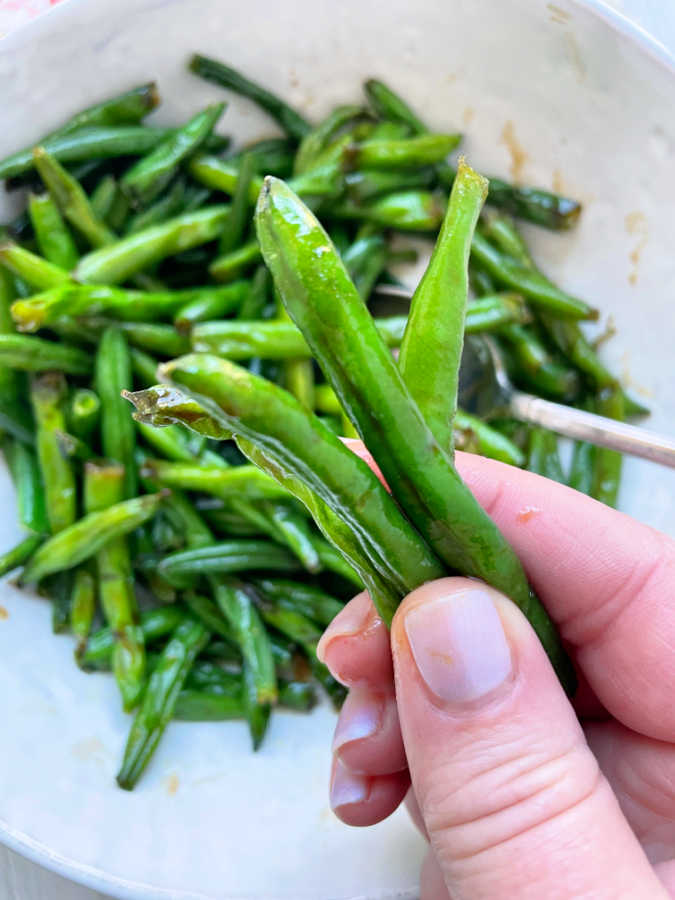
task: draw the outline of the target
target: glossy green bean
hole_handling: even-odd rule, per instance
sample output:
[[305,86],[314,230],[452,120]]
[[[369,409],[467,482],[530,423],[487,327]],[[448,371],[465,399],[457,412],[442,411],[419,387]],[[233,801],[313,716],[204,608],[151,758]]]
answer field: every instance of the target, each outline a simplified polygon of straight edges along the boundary
[[210,632],[219,636],[232,645],[235,650],[238,645],[235,631],[232,626],[219,607],[210,597],[198,594],[192,591],[187,591],[184,596],[185,603],[194,616],[203,622]]
[[427,130],[425,125],[417,116],[404,100],[383,82],[376,79],[369,79],[364,84],[364,91],[370,103],[377,115],[381,118],[404,124],[414,134],[424,134]]
[[456,409],[453,426],[453,435],[456,448],[469,452],[475,453],[516,466],[522,466],[525,461],[524,454],[514,442],[482,420],[460,409]]
[[44,540],[43,536],[39,534],[34,533],[26,536],[17,544],[9,550],[0,555],[0,577],[22,566],[27,560],[37,549]]
[[405,333],[401,345],[398,363],[401,376],[438,444],[448,452],[453,452],[452,425],[456,411],[459,377],[468,295],[468,263],[473,233],[487,192],[487,181],[460,159],[458,174],[455,180],[442,227],[427,268],[414,293]]
[[254,584],[263,595],[280,604],[296,611],[323,626],[327,626],[344,607],[344,603],[334,598],[315,586],[289,580],[270,577],[256,580]]
[[563,472],[558,450],[558,438],[554,433],[543,428],[533,427],[530,431],[526,468],[530,471],[560,483],[567,483]]
[[44,486],[36,455],[32,448],[20,441],[4,438],[2,447],[15,488],[19,521],[23,527],[34,533],[44,535],[49,532],[49,523],[47,518]]
[[70,630],[77,640],[79,646],[84,645],[90,633],[96,610],[96,582],[91,572],[86,568],[78,568],[74,576],[70,599]]
[[54,201],[63,215],[86,240],[93,247],[98,248],[114,242],[115,236],[105,223],[96,216],[86,193],[77,180],[43,147],[39,146],[33,152],[35,167]]
[[[150,644],[172,632],[182,622],[187,620],[191,617],[184,605],[172,605],[147,610],[141,613],[139,619],[139,627],[146,644]],[[110,669],[115,640],[113,631],[110,627],[106,626],[89,635],[84,645],[76,651],[76,657],[79,665],[86,670]]]
[[[112,656],[112,667],[122,698],[125,711],[132,709],[138,701],[144,686],[145,666],[145,656],[143,636],[138,624],[138,609],[134,591],[133,578],[129,546],[125,535],[118,535],[99,548],[96,554],[99,599],[106,620],[113,632],[115,645]],[[124,499],[126,488],[125,467],[117,463],[105,463],[99,464],[87,463],[85,467],[84,486],[84,507],[91,516],[113,508]]]
[[134,530],[154,515],[163,499],[163,493],[152,495],[142,496],[118,503],[99,512],[88,514],[67,528],[47,540],[29,560],[21,579],[25,583],[35,583],[48,574],[73,567],[93,556],[109,541],[129,533]]
[[289,177],[293,170],[295,154],[295,142],[291,139],[283,137],[267,138],[245,145],[240,152],[229,158],[229,162],[238,166],[244,154],[249,154],[253,159],[255,171],[263,175],[274,174],[280,177]]
[[53,287],[61,282],[70,280],[69,272],[11,241],[0,241],[0,265],[29,284],[31,287],[43,290]]
[[[54,158],[63,163],[70,163],[122,156],[143,155],[159,144],[171,131],[164,129],[157,129],[131,125],[117,126],[88,126],[74,131],[45,138],[39,142]],[[9,178],[30,171],[34,166],[33,151],[34,144],[31,147],[7,157],[0,162],[0,178]]]
[[146,205],[156,198],[171,180],[181,162],[197,150],[213,130],[225,107],[225,103],[217,103],[210,106],[196,114],[184,125],[178,128],[126,172],[120,182],[120,186],[131,200],[133,205]]
[[[366,111],[361,106],[346,105],[336,107],[317,125],[310,130],[303,138],[296,153],[293,168],[294,174],[299,175],[315,166],[321,155],[344,128],[363,117]],[[263,174],[275,174],[270,171]]]
[[77,388],[69,397],[66,409],[66,421],[68,429],[76,437],[86,442],[99,422],[101,405],[100,398],[93,390],[86,388]]
[[[601,447],[596,447],[593,462],[593,477],[590,491],[590,495],[601,502],[609,506],[616,507],[618,498],[623,460],[622,454],[616,451]],[[598,414],[621,421],[625,420],[625,406],[623,394],[619,387],[603,389],[596,397],[596,410]]]
[[47,518],[51,533],[56,534],[74,523],[77,512],[77,494],[75,473],[69,460],[61,453],[57,433],[66,429],[64,405],[67,394],[67,386],[62,373],[50,372],[32,380],[30,391],[31,402],[36,424],[36,447],[45,495]]
[[227,693],[186,688],[180,691],[173,712],[173,718],[178,721],[201,722],[227,721],[246,718],[246,709],[241,694],[242,688],[240,679],[238,685],[238,694],[233,696]]
[[216,258],[209,266],[209,273],[216,280],[222,282],[232,281],[260,260],[260,251],[256,240],[247,243],[238,248]]
[[249,686],[256,704],[274,703],[277,699],[277,682],[274,661],[269,637],[253,599],[251,589],[236,579],[227,578],[217,584],[212,578],[211,586],[217,604],[232,628],[244,660],[244,669],[248,668],[251,681]]
[[534,332],[526,327],[514,323],[503,326],[499,332],[502,348],[506,350],[505,359],[511,375],[516,383],[522,383],[547,396],[566,401],[574,399],[580,390],[580,381],[577,372],[565,363],[553,358]]
[[96,390],[101,402],[101,439],[103,452],[106,457],[119,463],[124,469],[124,490],[122,499],[135,496],[137,489],[137,476],[134,458],[134,451],[136,440],[136,431],[133,421],[129,415],[128,406],[121,393],[132,388],[131,362],[126,338],[120,329],[109,327],[103,332],[96,355],[95,376]]
[[177,552],[165,557],[158,566],[158,572],[177,588],[190,587],[199,581],[201,577],[211,574],[226,574],[249,570],[258,571],[268,570],[293,571],[299,568],[298,560],[285,549],[267,540],[237,540],[223,541],[206,546]]
[[401,190],[377,197],[366,203],[358,204],[348,201],[335,205],[331,212],[338,218],[360,220],[372,223],[383,228],[391,228],[406,231],[421,232],[436,231],[442,222],[444,207],[441,197],[433,192],[424,190]]
[[77,348],[32,336],[12,334],[0,334],[0,364],[22,371],[31,372],[45,372],[51,370],[59,370],[68,374],[83,375],[91,372],[92,362],[90,355]]
[[[20,441],[32,443],[34,439],[32,418],[25,402],[26,386],[26,376],[14,370],[11,366],[0,363],[0,429]],[[12,301],[15,296],[14,280],[9,272],[0,267],[0,335],[13,335],[15,329],[10,310]]]
[[246,281],[236,281],[224,286],[205,289],[200,293],[195,292],[195,296],[178,309],[173,322],[180,331],[188,332],[195,323],[207,320],[218,319],[236,312],[249,295],[250,287]]
[[168,723],[173,716],[176,701],[194,661],[207,642],[209,634],[206,628],[196,620],[188,620],[178,625],[162,653],[158,666],[150,677],[141,705],[135,717],[130,730],[121,767],[117,776],[117,784],[125,790],[133,789],[153,754]]
[[248,154],[244,154],[239,162],[237,182],[232,198],[232,205],[221,235],[219,247],[219,253],[224,254],[232,251],[241,243],[249,223],[250,213],[250,207],[249,198],[251,182],[255,173],[255,165],[254,158]]
[[279,532],[282,540],[297,557],[308,572],[315,573],[321,570],[322,566],[318,551],[314,542],[314,536],[306,517],[302,514],[289,503],[267,501],[263,504],[263,509]]
[[388,170],[431,165],[443,162],[461,140],[461,134],[435,134],[428,133],[398,140],[372,139],[348,146],[343,153],[343,165],[348,169],[376,169],[380,168]]
[[[214,205],[195,212],[186,213],[162,223],[127,236],[112,244],[93,251],[82,258],[74,271],[75,280],[84,283],[95,283],[118,284],[165,258],[212,240],[219,235],[228,212],[228,207]],[[3,256],[0,248],[0,261]]]
[[[574,683],[573,671],[547,613],[531,591],[518,558],[460,478],[446,452],[434,440],[363,303],[323,228],[297,197],[280,181],[268,177],[255,214],[258,234],[264,257],[287,309],[303,332],[326,376],[380,467],[396,498],[432,548],[450,568],[480,578],[510,596],[529,617],[568,690]],[[183,373],[190,366],[182,361],[180,383],[186,383]],[[177,382],[175,369],[167,366],[173,380]]]
[[191,59],[189,65],[190,70],[202,78],[250,99],[271,115],[288,134],[297,140],[302,139],[310,130],[310,125],[299,113],[278,97],[227,65],[202,55],[196,54]]
[[[192,355],[163,366],[163,375],[189,394],[193,392],[210,399],[209,411],[224,428],[252,441],[262,454],[253,461],[271,471],[308,506],[322,529],[330,524],[328,536],[344,553],[350,548],[349,562],[358,572],[386,620],[390,621],[398,600],[420,583],[441,576],[443,569],[425,544],[404,518],[375,475],[310,413],[303,409],[296,400],[276,386],[241,369],[228,361],[205,355]],[[150,391],[136,396],[132,399],[147,410],[153,405]],[[287,476],[292,476],[298,482],[291,487]]]
[[100,180],[91,194],[90,199],[91,208],[97,219],[109,224],[107,220],[117,196],[118,186],[116,179],[112,174],[106,174]]
[[221,466],[204,464],[197,462],[172,462],[161,460],[149,460],[145,465],[144,470],[166,487],[179,488],[183,490],[199,491],[228,500],[242,498],[260,500],[288,499],[288,492],[271,478],[254,466],[248,465],[227,468]]
[[49,194],[30,194],[28,202],[29,214],[40,253],[48,261],[59,267],[68,271],[76,265],[79,255],[74,240],[62,218],[57,205]]

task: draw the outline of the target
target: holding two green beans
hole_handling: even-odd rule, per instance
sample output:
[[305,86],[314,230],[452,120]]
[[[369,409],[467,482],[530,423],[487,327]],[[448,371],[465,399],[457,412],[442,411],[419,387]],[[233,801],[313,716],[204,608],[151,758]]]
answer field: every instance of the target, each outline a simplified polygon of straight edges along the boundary
[[[555,436],[508,421],[481,421],[456,406],[464,335],[490,332],[501,348],[513,379],[527,388],[620,418],[640,410],[598,358],[577,322],[596,317],[595,309],[557,287],[537,268],[509,213],[557,230],[573,226],[581,207],[564,197],[481,177],[463,161],[447,163],[461,136],[431,133],[404,101],[379,81],[366,82],[367,106],[340,106],[314,127],[275,95],[219,62],[196,55],[191,71],[260,104],[286,133],[229,153],[229,141],[213,133],[226,104],[210,105],[177,129],[155,129],[140,123],[157,101],[155,86],[144,85],[83,111],[32,147],[0,162],[0,176],[32,187],[27,216],[7,225],[0,240],[0,430],[26,536],[0,559],[0,574],[23,567],[19,580],[52,597],[55,630],[70,629],[77,639],[76,659],[83,669],[113,670],[124,709],[135,713],[117,782],[133,789],[171,720],[246,720],[255,749],[263,740],[273,706],[311,710],[319,684],[338,706],[345,693],[315,657],[318,637],[355,589],[365,586],[386,623],[405,594],[427,581],[452,572],[478,577],[512,597],[531,621],[567,691],[575,690],[574,672],[513,551],[461,481],[452,458],[456,446],[539,471],[615,504],[621,458],[609,451],[578,445],[569,476],[562,471]],[[397,283],[388,267],[412,254],[390,244],[393,232],[438,233],[430,261],[406,314],[373,317],[368,308],[380,285]],[[359,434],[378,464],[392,494],[338,437]]]

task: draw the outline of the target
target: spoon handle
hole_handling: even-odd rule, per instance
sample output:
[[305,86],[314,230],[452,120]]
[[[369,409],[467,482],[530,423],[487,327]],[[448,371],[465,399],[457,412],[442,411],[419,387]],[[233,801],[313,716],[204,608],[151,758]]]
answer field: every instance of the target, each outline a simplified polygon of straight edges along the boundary
[[645,429],[587,412],[552,402],[515,390],[510,399],[510,410],[514,416],[522,421],[542,426],[564,436],[585,441],[675,468],[675,440]]

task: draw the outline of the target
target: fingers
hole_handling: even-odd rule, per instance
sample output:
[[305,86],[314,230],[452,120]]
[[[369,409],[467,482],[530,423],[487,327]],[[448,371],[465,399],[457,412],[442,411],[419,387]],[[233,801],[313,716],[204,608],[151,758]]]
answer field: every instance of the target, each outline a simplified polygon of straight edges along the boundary
[[407,771],[381,776],[369,777],[353,773],[335,757],[331,773],[330,792],[330,803],[335,814],[346,824],[354,826],[369,826],[387,818],[401,803],[410,785],[410,779]]
[[[675,617],[672,613],[675,578],[675,541],[566,487],[527,472],[479,456],[457,452],[456,463],[461,476],[520,557],[532,583],[564,637],[575,649],[574,656],[599,704],[632,729],[661,740],[675,740],[675,706],[671,701],[671,686],[675,679]],[[359,442],[349,442],[349,446],[368,462],[372,459]]]
[[407,766],[399,724],[395,697],[391,688],[385,692],[374,691],[367,686],[361,685],[351,689],[340,713],[333,741],[333,752],[352,772],[368,775],[387,775],[404,770]]
[[531,627],[513,604],[497,592],[469,579],[450,578],[424,585],[406,598],[393,620],[392,639],[399,716],[414,790],[450,896],[509,898],[587,896],[628,896],[656,898],[665,895],[586,743],[577,720]]
[[366,682],[376,689],[390,688],[393,681],[393,672],[388,630],[376,612],[368,594],[363,592],[352,599],[328,626],[317,647],[317,655],[330,669],[334,677],[346,686]]

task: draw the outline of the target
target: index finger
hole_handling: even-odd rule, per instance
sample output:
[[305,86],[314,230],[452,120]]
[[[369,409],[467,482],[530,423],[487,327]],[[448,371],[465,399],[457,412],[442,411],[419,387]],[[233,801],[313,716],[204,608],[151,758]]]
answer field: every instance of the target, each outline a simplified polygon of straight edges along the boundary
[[[553,618],[595,694],[606,709],[630,728],[657,739],[675,741],[675,708],[672,703],[672,685],[675,678],[675,542],[670,538],[565,486],[493,460],[461,452],[455,454],[458,471],[487,513],[492,517],[521,560],[532,585]],[[352,449],[368,461],[368,455],[360,442],[349,442]]]

